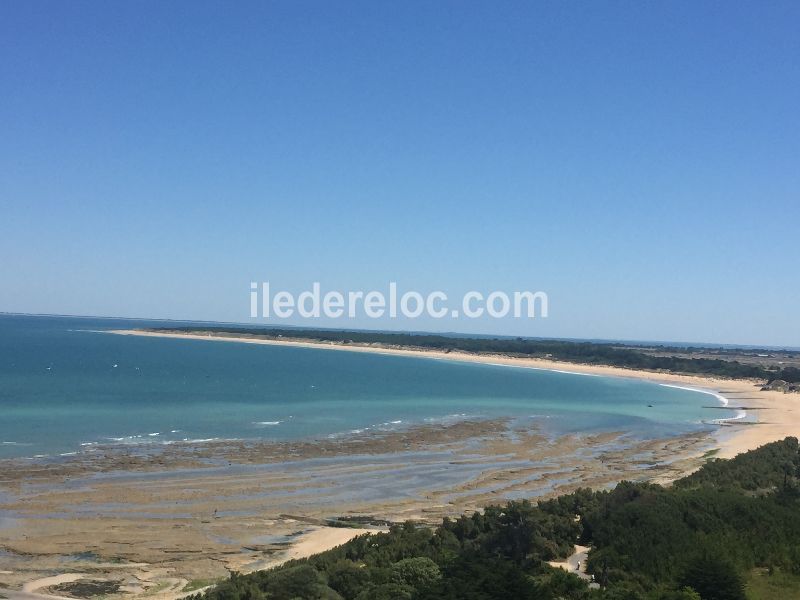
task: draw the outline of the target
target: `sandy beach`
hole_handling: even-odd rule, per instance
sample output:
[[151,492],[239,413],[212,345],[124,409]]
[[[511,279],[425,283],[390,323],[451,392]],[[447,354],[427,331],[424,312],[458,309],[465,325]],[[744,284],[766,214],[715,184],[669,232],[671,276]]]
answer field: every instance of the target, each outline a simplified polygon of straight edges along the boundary
[[515,367],[550,370],[594,375],[642,379],[664,384],[689,387],[709,391],[724,397],[731,407],[746,407],[751,418],[756,418],[756,425],[731,425],[720,431],[717,437],[718,457],[728,458],[776,440],[800,435],[800,396],[773,391],[761,391],[761,382],[738,379],[726,379],[636,370],[607,366],[582,364],[533,358],[526,358],[488,354],[478,354],[455,351],[447,352],[419,349],[391,348],[373,345],[343,344],[306,341],[272,340],[230,336],[156,332],[133,330],[114,330],[113,334],[212,340],[226,342],[292,346],[351,352],[364,352],[405,356],[427,357],[432,359],[507,365]]
[[417,426],[405,430],[361,433],[338,439],[283,442],[221,441],[142,447],[99,446],[58,461],[7,459],[0,466],[0,582],[0,594],[18,600],[55,596],[86,597],[92,589],[107,597],[145,597],[171,600],[204,588],[233,571],[251,572],[333,547],[357,535],[380,531],[389,523],[410,519],[430,523],[511,499],[554,497],[581,487],[610,488],[622,479],[667,483],[698,468],[710,455],[727,457],[800,431],[794,395],[760,391],[757,382],[684,376],[503,356],[436,352],[407,349],[118,330],[118,334],[213,340],[218,342],[287,345],[485,363],[607,376],[645,378],[654,382],[706,390],[724,397],[731,407],[745,406],[758,423],[731,422],[712,434],[705,432],[645,441],[617,432],[549,437],[542,432],[500,419]]

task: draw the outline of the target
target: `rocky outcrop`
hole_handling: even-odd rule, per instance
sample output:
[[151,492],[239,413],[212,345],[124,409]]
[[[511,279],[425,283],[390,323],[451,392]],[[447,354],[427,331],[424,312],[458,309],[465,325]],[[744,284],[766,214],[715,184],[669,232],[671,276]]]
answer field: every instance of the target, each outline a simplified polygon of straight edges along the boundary
[[791,383],[781,379],[777,379],[768,383],[761,388],[762,391],[780,391],[785,393],[792,392],[800,392],[800,383],[795,382]]

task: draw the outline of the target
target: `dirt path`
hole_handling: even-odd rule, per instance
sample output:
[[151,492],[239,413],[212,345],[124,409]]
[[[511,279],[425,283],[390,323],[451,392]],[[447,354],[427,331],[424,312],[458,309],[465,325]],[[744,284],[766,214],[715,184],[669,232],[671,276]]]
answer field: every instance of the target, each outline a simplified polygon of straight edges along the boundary
[[591,580],[591,576],[586,573],[586,565],[588,554],[590,548],[587,546],[575,545],[573,554],[563,561],[549,561],[549,565],[575,574],[585,580]]

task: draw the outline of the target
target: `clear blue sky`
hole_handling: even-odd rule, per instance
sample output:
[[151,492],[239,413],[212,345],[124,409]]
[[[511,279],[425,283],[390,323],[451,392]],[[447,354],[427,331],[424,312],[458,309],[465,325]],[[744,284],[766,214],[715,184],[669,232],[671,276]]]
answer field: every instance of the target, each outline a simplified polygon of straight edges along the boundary
[[547,336],[677,340],[800,346],[800,2],[305,2],[279,2],[3,2],[0,6],[0,310],[13,311],[248,321],[249,281],[262,279],[295,292],[317,280],[330,289],[373,289],[397,280],[401,287],[460,294],[470,289],[545,290],[550,296],[550,319],[537,321],[338,321],[339,326],[427,329]]

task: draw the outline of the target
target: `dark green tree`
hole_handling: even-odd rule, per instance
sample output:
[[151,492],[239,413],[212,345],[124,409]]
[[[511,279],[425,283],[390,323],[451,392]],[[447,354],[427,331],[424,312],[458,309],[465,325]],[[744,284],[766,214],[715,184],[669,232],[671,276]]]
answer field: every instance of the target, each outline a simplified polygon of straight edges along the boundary
[[680,581],[680,585],[691,589],[697,592],[702,600],[746,600],[743,581],[733,564],[726,560],[710,554],[704,554],[690,564]]
[[427,557],[414,557],[401,560],[392,565],[392,581],[396,583],[404,584],[415,588],[419,588],[432,583],[441,578],[441,573],[439,567],[434,561]]
[[328,586],[335,590],[346,600],[354,600],[360,592],[370,580],[370,574],[363,564],[358,564],[349,560],[339,560],[332,564],[327,570],[328,582]]

